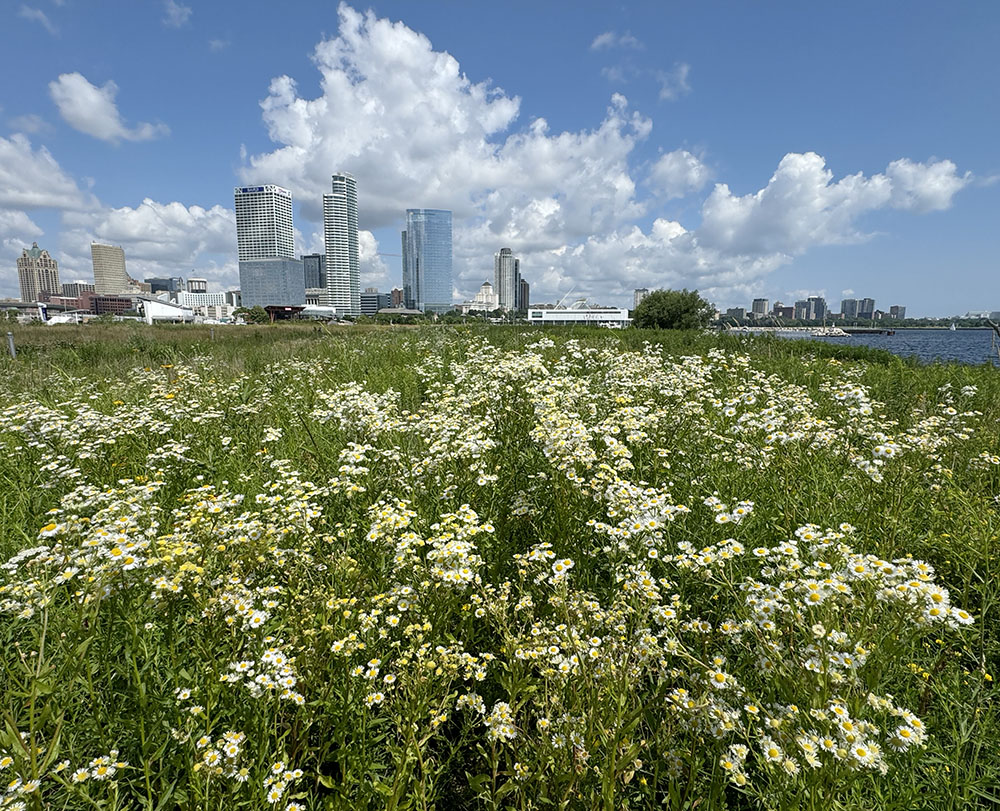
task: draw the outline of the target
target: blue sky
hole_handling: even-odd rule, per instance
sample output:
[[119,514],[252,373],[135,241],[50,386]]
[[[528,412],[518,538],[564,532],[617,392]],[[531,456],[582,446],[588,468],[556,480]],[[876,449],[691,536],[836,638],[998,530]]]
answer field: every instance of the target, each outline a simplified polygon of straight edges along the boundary
[[470,297],[492,270],[492,253],[506,245],[518,253],[535,302],[582,295],[606,304],[626,304],[634,287],[696,287],[721,306],[744,305],[755,295],[788,302],[805,294],[824,293],[836,308],[845,289],[917,315],[948,315],[974,309],[1000,309],[1000,160],[998,156],[1000,4],[878,3],[527,3],[390,2],[367,5],[212,0],[9,0],[0,14],[6,36],[0,59],[0,283],[0,296],[17,294],[15,257],[35,239],[59,260],[63,281],[91,277],[89,246],[92,239],[124,245],[131,275],[205,275],[218,290],[238,286],[231,187],[242,182],[276,183],[293,190],[300,250],[321,250],[320,198],[334,170],[352,171],[359,187],[363,283],[388,288],[399,283],[398,234],[406,207],[440,207],[455,211],[455,298]]

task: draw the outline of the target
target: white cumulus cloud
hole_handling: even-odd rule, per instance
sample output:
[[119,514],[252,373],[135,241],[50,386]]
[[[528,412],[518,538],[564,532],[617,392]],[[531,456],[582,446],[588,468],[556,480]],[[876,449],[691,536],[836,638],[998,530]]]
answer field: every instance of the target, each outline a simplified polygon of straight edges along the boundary
[[0,210],[35,209],[45,208],[64,209],[86,209],[97,203],[89,193],[82,191],[74,180],[62,170],[58,163],[44,146],[35,149],[24,134],[15,134],[7,138],[0,137]]
[[607,31],[598,35],[592,42],[590,46],[590,50],[605,50],[613,48],[624,48],[629,49],[640,50],[644,47],[641,42],[629,32],[620,35],[613,31]]
[[142,122],[131,128],[123,121],[114,100],[118,90],[114,81],[108,81],[101,87],[94,86],[81,73],[75,72],[61,75],[49,84],[50,94],[64,120],[77,130],[96,138],[113,143],[123,140],[140,141],[153,139],[170,133],[166,125]]
[[650,180],[655,189],[667,199],[681,198],[704,187],[711,177],[711,170],[696,156],[687,150],[679,149],[662,155],[655,163],[650,172]]
[[175,28],[179,28],[186,24],[192,13],[191,7],[183,5],[172,0],[166,0],[165,5],[165,16],[163,20],[164,25]]

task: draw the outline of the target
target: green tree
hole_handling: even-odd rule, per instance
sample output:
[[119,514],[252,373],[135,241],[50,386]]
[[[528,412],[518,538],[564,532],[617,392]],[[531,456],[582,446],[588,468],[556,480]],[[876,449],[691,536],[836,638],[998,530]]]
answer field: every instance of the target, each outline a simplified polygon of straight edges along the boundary
[[680,291],[674,290],[658,290],[647,295],[633,312],[633,323],[636,327],[659,329],[698,329],[707,327],[710,322],[714,308],[710,303],[699,296],[697,290],[690,291],[684,289]]
[[270,318],[263,306],[257,305],[248,310],[244,317],[248,323],[259,324],[266,324],[270,322]]

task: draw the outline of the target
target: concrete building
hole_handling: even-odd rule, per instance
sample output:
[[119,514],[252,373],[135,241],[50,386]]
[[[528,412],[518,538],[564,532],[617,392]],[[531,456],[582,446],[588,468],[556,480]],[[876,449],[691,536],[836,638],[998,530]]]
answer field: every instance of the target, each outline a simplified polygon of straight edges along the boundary
[[743,320],[746,318],[747,312],[745,308],[741,307],[735,307],[726,309],[725,316],[728,318],[739,320]]
[[546,326],[590,325],[595,326],[606,326],[614,328],[621,328],[627,326],[631,321],[628,308],[597,307],[587,306],[585,302],[578,302],[574,306],[567,308],[555,308],[551,309],[533,308],[528,309],[528,322],[533,325]]
[[381,309],[392,308],[391,293],[380,293],[378,289],[369,287],[360,295],[361,315],[373,316]]
[[280,258],[292,259],[294,255],[294,235],[292,215],[292,195],[287,189],[274,185],[238,187],[234,188],[234,197],[239,261]]
[[446,312],[452,308],[452,211],[429,209],[407,209],[406,214],[406,228],[402,236],[402,254],[404,301],[408,309],[436,312]]
[[807,320],[809,316],[809,302],[806,300],[799,300],[794,303],[793,314],[793,318],[797,320]]
[[335,307],[339,315],[360,315],[360,272],[358,238],[358,207],[356,182],[352,174],[338,173],[332,176],[331,193],[323,195],[324,240],[326,256],[325,271],[326,305]]
[[769,306],[769,300],[765,298],[755,298],[752,302],[751,312],[755,319],[762,319],[767,315]]
[[466,301],[459,305],[459,309],[465,314],[474,311],[479,311],[492,312],[496,310],[500,307],[499,301],[493,286],[489,281],[484,281],[476,295],[470,300]]
[[240,290],[242,306],[247,308],[272,306],[293,307],[305,305],[305,294],[304,279],[301,261],[289,258],[268,258],[240,261]]
[[62,294],[62,287],[59,281],[58,264],[56,260],[51,257],[47,250],[41,250],[35,241],[30,249],[23,249],[22,254],[16,261],[21,299],[25,302],[37,302],[48,296]]
[[394,287],[391,291],[391,306],[394,308],[399,308],[404,306],[404,296],[402,288]]
[[197,308],[211,306],[226,306],[228,303],[226,299],[227,294],[222,292],[209,293],[207,292],[191,292],[182,290],[169,295],[169,299],[182,306],[197,310]]
[[519,282],[518,310],[527,310],[530,305],[530,285],[525,279],[521,278]]
[[644,298],[649,295],[650,291],[646,288],[634,289],[633,300],[633,309],[636,309]]
[[828,310],[825,298],[818,296],[810,296],[807,300],[808,307],[807,312],[807,318],[810,320],[822,320],[827,317]]
[[115,296],[128,292],[133,285],[133,281],[127,273],[125,255],[122,247],[92,243],[91,248],[94,278],[95,282],[95,293],[99,296]]
[[97,315],[120,315],[135,310],[135,301],[131,296],[117,295],[105,295],[97,294],[93,296],[92,305],[92,311]]
[[94,284],[81,281],[77,281],[69,283],[62,283],[62,296],[69,298],[78,298],[85,293],[95,293],[95,288]]
[[493,288],[496,294],[500,308],[508,310],[519,310],[520,276],[520,268],[519,261],[513,254],[511,248],[503,248],[494,255],[494,275]]
[[848,319],[853,319],[858,317],[858,300],[853,298],[850,298],[841,300],[841,313],[843,318]]
[[858,301],[858,308],[857,317],[863,319],[873,319],[875,310],[875,300],[871,298],[864,298]]
[[893,319],[905,319],[906,306],[892,305],[889,310],[889,317]]
[[776,305],[772,311],[774,316],[781,319],[793,319],[795,310],[793,306],[778,306]]
[[208,283],[206,279],[192,277],[188,279],[186,288],[188,292],[198,294],[207,292]]

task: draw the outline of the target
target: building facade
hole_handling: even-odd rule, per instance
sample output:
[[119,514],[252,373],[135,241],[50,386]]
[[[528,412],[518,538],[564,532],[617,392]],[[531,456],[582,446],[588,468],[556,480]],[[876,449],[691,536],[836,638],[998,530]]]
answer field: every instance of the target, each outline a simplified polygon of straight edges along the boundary
[[326,284],[326,258],[325,254],[310,254],[300,256],[303,264],[304,278],[305,287],[308,289],[325,288]]
[[906,306],[892,305],[889,310],[889,317],[895,319],[905,319]]
[[406,213],[406,226],[402,241],[403,285],[406,308],[423,311],[446,312],[452,308],[452,211],[431,209],[408,209]]
[[751,312],[754,317],[758,319],[764,318],[767,315],[769,307],[769,300],[765,298],[755,298],[752,302]]
[[80,281],[69,283],[62,284],[62,296],[69,298],[77,298],[86,293],[95,293],[95,288],[94,284]]
[[116,296],[129,290],[131,281],[126,269],[125,255],[122,247],[92,243],[91,248],[93,269],[95,284],[95,291],[98,296]]
[[518,310],[527,310],[530,305],[530,285],[525,279],[521,278],[519,282]]
[[826,318],[828,313],[827,306],[825,298],[818,296],[810,296],[807,300],[807,320],[822,320]]
[[304,306],[306,302],[303,271],[301,261],[289,258],[268,258],[240,261],[240,294],[242,306],[248,308],[274,306]]
[[391,307],[396,308],[400,308],[404,306],[404,296],[402,288],[394,287],[391,291],[390,295],[391,297]]
[[857,317],[864,319],[873,319],[875,310],[875,300],[871,298],[864,298],[858,301],[858,308]]
[[650,291],[646,288],[634,289],[633,300],[633,309],[637,308],[644,298],[648,296]]
[[583,325],[606,326],[614,328],[622,328],[630,324],[629,310],[625,308],[595,307],[583,306],[579,307],[544,309],[528,309],[528,323],[536,325],[566,326],[573,325]]
[[154,294],[162,292],[176,292],[184,289],[184,279],[181,277],[169,277],[157,278],[145,278],[145,282],[150,285],[150,292]]
[[62,287],[59,282],[58,267],[57,261],[51,257],[47,250],[40,249],[35,241],[30,249],[23,249],[22,254],[16,261],[21,299],[25,302],[36,302],[54,295],[62,295]]
[[843,318],[848,319],[848,318],[853,319],[858,317],[858,300],[853,298],[848,299],[843,299],[841,302],[841,313]]
[[194,293],[206,293],[207,291],[208,283],[206,279],[202,278],[198,278],[190,277],[187,282],[187,292]]
[[324,237],[326,256],[325,271],[326,305],[335,307],[338,315],[360,315],[360,272],[358,238],[358,206],[356,181],[351,174],[339,173],[332,176],[331,193],[323,196]]
[[380,310],[392,307],[391,293],[382,293],[376,288],[365,288],[360,297],[361,315],[373,316]]
[[237,230],[238,258],[240,262],[259,259],[287,258],[292,259],[294,255],[294,235],[292,215],[292,195],[287,189],[274,185],[236,187],[233,191]]
[[520,291],[520,270],[519,261],[513,254],[511,248],[503,248],[494,256],[494,278],[493,287],[498,299],[500,309],[515,310],[520,309],[519,303]]

